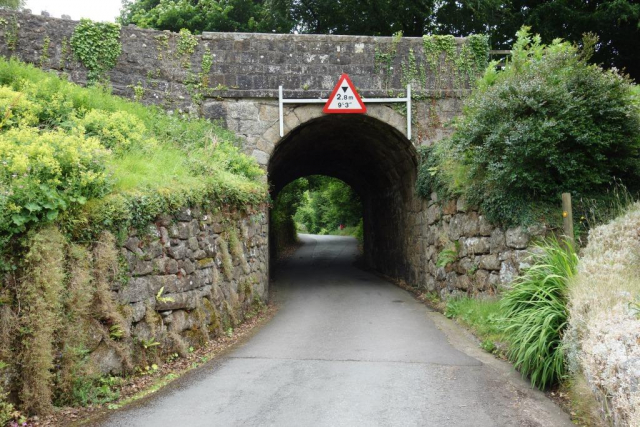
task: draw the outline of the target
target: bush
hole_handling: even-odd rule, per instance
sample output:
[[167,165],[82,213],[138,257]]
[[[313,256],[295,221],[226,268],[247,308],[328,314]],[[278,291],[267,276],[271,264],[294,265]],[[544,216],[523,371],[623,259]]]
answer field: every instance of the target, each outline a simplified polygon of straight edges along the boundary
[[141,120],[129,113],[121,111],[111,112],[96,110],[91,110],[85,114],[82,118],[76,119],[74,125],[82,128],[87,136],[93,136],[99,139],[105,147],[110,149],[117,153],[135,147],[153,147],[155,140],[149,140],[146,136],[147,130]]
[[31,227],[58,219],[67,233],[90,240],[106,227],[118,232],[131,226],[143,226],[160,213],[169,213],[187,205],[196,206],[220,202],[243,207],[264,202],[267,196],[266,187],[261,181],[263,172],[253,159],[242,154],[236,145],[237,139],[234,134],[207,120],[177,114],[169,115],[157,108],[145,106],[113,96],[98,87],[84,88],[15,60],[0,59],[0,127],[0,160],[4,167],[0,171],[0,248],[6,250],[10,237]]
[[517,35],[510,60],[503,71],[496,71],[496,63],[491,64],[466,103],[463,115],[456,124],[453,135],[433,149],[422,153],[428,157],[422,163],[417,189],[424,196],[439,190],[449,194],[464,196],[470,203],[481,207],[490,221],[508,226],[539,220],[548,212],[550,206],[557,206],[561,192],[570,192],[577,197],[596,195],[604,191],[616,177],[633,190],[637,190],[640,182],[640,106],[636,89],[628,78],[588,63],[584,52],[566,42],[558,40],[547,46],[540,43],[540,38],[529,34],[525,27]]
[[566,370],[562,340],[567,323],[567,292],[568,282],[576,272],[578,258],[571,244],[551,239],[539,245],[532,255],[532,266],[513,282],[513,288],[505,293],[501,302],[501,308],[504,318],[504,334],[509,346],[508,356],[523,375],[529,377],[533,386],[543,389],[558,382],[564,378]]
[[62,131],[40,132],[34,128],[21,127],[8,130],[0,135],[0,157],[4,166],[0,169],[0,181],[6,186],[4,197],[0,197],[0,232],[17,233],[36,223],[55,220],[60,213],[73,204],[84,204],[88,199],[102,196],[110,190],[105,170],[105,163],[108,153],[96,138],[87,138],[82,135],[70,135]]

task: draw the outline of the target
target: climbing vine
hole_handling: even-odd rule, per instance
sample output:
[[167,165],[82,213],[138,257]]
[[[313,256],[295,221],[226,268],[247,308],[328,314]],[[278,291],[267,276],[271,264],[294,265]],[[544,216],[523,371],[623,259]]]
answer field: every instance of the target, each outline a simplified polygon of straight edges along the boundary
[[4,19],[0,19],[0,24],[5,27],[5,39],[7,47],[10,51],[15,51],[17,46],[18,40],[18,34],[19,28],[16,16],[14,15],[8,21]]
[[178,57],[182,60],[181,64],[183,68],[190,68],[190,56],[194,53],[198,43],[197,37],[191,33],[188,29],[180,29],[177,45],[177,53]]
[[65,68],[68,58],[70,51],[69,45],[69,41],[67,37],[63,37],[62,41],[61,42],[61,51],[59,61],[59,68],[61,69]]
[[44,38],[42,52],[40,57],[39,64],[40,68],[44,68],[45,65],[47,65],[50,58],[49,53],[50,45],[51,41],[49,37],[48,36]]
[[376,74],[381,70],[383,70],[385,77],[385,86],[389,85],[393,62],[396,56],[397,51],[397,47],[402,37],[402,32],[400,31],[393,35],[391,43],[388,48],[384,51],[377,46],[376,45],[375,51],[374,70]]
[[428,35],[423,37],[423,46],[426,62],[434,78],[434,90],[441,86],[441,62],[443,55],[445,64],[452,61],[456,54],[456,42],[454,37],[450,35]]
[[117,60],[120,55],[122,47],[120,41],[120,25],[111,23],[102,23],[94,22],[88,19],[83,19],[76,27],[70,41],[71,47],[76,58],[88,69],[88,84],[94,84],[105,80],[107,72],[115,67]]
[[[464,43],[458,45],[454,36],[448,35],[428,35],[423,37],[421,49],[409,48],[404,59],[400,65],[400,80],[403,85],[410,84],[415,85],[414,98],[419,95],[419,90],[437,90],[447,86],[450,81],[454,89],[463,89],[473,84],[476,77],[480,75],[487,65],[488,53],[488,37],[484,35],[472,35],[467,37]],[[378,47],[375,48],[374,71],[383,73],[383,87],[388,88],[393,76],[393,65],[398,53],[398,47],[402,34],[397,32],[386,50]],[[453,80],[445,80],[444,69],[447,77]],[[433,80],[428,80],[431,75]]]

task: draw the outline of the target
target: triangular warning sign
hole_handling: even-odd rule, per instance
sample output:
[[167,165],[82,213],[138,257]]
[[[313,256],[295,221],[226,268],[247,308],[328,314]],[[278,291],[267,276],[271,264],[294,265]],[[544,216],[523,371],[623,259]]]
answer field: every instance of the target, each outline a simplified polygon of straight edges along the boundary
[[366,107],[356,90],[348,75],[346,74],[342,74],[323,109],[323,113],[366,113]]

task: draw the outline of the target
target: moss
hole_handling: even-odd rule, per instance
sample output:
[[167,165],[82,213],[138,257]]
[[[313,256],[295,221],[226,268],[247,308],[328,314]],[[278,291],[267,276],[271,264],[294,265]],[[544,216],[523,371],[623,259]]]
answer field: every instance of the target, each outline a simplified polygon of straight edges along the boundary
[[41,414],[51,413],[52,407],[52,390],[54,362],[54,335],[60,320],[64,274],[64,253],[65,239],[56,227],[48,227],[29,238],[26,246],[30,248],[24,259],[24,274],[18,290],[18,299],[21,309],[20,319],[21,343],[20,362],[22,370],[22,384],[20,395],[24,410],[28,413]]
[[202,268],[206,267],[213,264],[214,263],[214,259],[212,258],[205,258],[196,261],[199,267]]
[[216,337],[220,335],[221,331],[220,315],[217,310],[208,298],[203,298],[203,308],[209,316],[208,325],[208,329],[210,336]]
[[226,279],[230,281],[233,277],[233,265],[230,253],[229,252],[229,246],[226,240],[222,237],[218,238],[218,243],[220,248],[220,252],[222,260],[222,270],[224,275]]
[[185,341],[178,333],[174,332],[169,332],[168,337],[172,343],[172,350],[177,353],[182,357],[186,357],[189,353],[189,346]]
[[93,251],[94,259],[94,281],[95,285],[94,306],[94,316],[99,319],[110,327],[116,325],[123,331],[125,338],[130,336],[129,324],[118,310],[112,296],[111,289],[111,283],[118,277],[119,271],[119,259],[114,236],[110,233],[106,231],[101,233]]
[[192,329],[196,335],[197,341],[200,345],[204,346],[209,340],[208,326],[205,313],[202,305],[200,305],[194,309],[192,313],[196,321],[196,325]]
[[239,240],[237,232],[235,229],[231,229],[228,234],[229,236],[229,244],[232,256],[240,263],[245,274],[250,274],[250,268],[246,259],[242,242]]
[[[235,327],[240,323],[237,316],[236,311],[236,307],[235,309],[236,304],[230,303],[227,301],[225,301],[224,304],[225,313],[228,315],[230,324],[233,327]],[[236,298],[236,303],[237,301],[237,296]],[[233,292],[232,295],[233,297]]]
[[64,316],[59,336],[59,340],[61,348],[58,374],[56,380],[56,404],[73,404],[73,390],[79,379],[91,374],[90,369],[86,361],[86,350],[85,345],[87,338],[92,299],[91,252],[79,245],[71,244],[68,249],[67,258],[68,283],[63,299]]

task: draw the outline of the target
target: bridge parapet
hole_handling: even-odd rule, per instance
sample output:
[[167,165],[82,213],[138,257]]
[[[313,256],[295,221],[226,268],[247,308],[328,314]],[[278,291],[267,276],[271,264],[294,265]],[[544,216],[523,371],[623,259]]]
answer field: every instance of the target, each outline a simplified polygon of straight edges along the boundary
[[[121,29],[120,37],[122,52],[108,77],[114,93],[166,108],[194,111],[213,119],[222,119],[233,130],[249,138],[245,151],[249,153],[257,149],[257,139],[243,129],[267,119],[262,105],[278,97],[278,86],[283,85],[285,98],[326,98],[341,73],[348,73],[363,97],[403,96],[408,83],[412,85],[415,104],[415,143],[422,144],[439,139],[443,133],[441,125],[460,111],[460,98],[468,92],[469,82],[476,74],[483,50],[471,48],[479,43],[474,39],[453,38],[439,39],[435,44],[432,39],[415,38],[319,35],[232,33],[206,33],[196,36],[126,26]],[[14,56],[45,69],[67,73],[72,81],[87,84],[87,69],[75,59],[69,43],[78,22],[29,14],[0,11],[0,54],[7,57]],[[241,116],[243,111],[248,114],[247,101],[260,108],[260,116]]]

